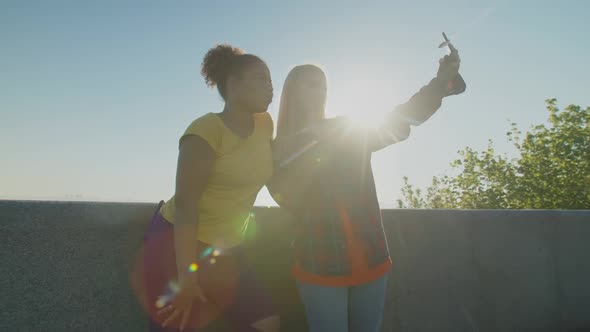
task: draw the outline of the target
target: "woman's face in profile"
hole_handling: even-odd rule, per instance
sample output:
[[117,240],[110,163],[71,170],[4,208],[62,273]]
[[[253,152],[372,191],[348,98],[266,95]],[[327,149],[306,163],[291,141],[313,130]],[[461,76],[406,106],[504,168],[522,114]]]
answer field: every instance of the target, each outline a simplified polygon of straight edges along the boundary
[[261,62],[249,65],[234,86],[239,96],[239,100],[246,105],[248,105],[249,109],[255,112],[266,112],[268,107],[272,100],[273,96],[273,90],[270,72],[266,64]]

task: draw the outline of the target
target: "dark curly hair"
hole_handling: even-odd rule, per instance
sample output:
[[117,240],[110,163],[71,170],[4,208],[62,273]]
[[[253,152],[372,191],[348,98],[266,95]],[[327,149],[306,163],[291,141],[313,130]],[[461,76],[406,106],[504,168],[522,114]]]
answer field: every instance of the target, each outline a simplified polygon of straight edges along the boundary
[[226,81],[231,76],[240,75],[247,65],[258,62],[263,63],[265,62],[256,55],[245,53],[242,49],[226,44],[220,44],[209,50],[204,57],[201,68],[201,74],[205,79],[206,84],[210,87],[216,87],[224,100],[226,96]]

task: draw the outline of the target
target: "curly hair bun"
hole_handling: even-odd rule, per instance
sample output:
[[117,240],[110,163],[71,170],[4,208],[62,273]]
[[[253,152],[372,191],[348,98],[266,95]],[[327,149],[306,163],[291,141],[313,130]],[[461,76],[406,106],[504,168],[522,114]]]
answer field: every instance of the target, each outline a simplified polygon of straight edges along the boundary
[[245,53],[242,49],[226,44],[220,44],[209,50],[204,57],[201,68],[201,74],[205,79],[206,84],[210,87],[213,87],[226,80],[232,69],[232,63],[235,58]]

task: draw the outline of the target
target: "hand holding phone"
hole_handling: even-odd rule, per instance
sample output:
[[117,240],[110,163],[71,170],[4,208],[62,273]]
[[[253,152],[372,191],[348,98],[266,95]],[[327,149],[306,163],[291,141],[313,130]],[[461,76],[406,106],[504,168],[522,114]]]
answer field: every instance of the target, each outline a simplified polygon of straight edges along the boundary
[[444,38],[444,42],[439,45],[439,48],[448,47],[452,54],[457,52],[457,50],[450,41],[445,33],[446,32],[442,32],[443,38]]
[[449,82],[447,88],[449,95],[459,94],[465,91],[466,85],[461,75],[458,73],[460,65],[460,58],[458,52],[445,33],[442,33],[444,40],[439,46],[439,48],[448,47],[450,51],[450,54],[446,55],[441,59],[439,61],[439,69],[437,76],[442,79]]

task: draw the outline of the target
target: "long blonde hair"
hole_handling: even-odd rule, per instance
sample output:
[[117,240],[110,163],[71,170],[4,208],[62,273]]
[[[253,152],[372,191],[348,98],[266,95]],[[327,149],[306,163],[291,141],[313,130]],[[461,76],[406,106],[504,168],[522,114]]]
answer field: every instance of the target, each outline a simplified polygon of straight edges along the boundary
[[[279,107],[276,138],[273,142],[273,157],[280,169],[301,152],[305,152],[308,148],[301,144],[309,144],[309,142],[301,142],[301,135],[296,135],[302,128],[300,117],[304,114],[297,114],[297,110],[296,105],[302,101],[297,99],[305,96],[296,94],[296,90],[303,81],[309,75],[314,74],[322,76],[325,83],[326,75],[322,69],[314,65],[307,64],[294,67],[288,74],[283,86]],[[280,177],[275,177],[268,183],[268,187],[271,194],[279,204],[283,204],[285,196],[289,193],[297,193],[307,187],[312,179],[309,175],[315,173],[315,169],[304,168],[297,169],[296,173],[286,173],[287,175]],[[322,119],[325,114],[325,110],[322,106],[321,113]]]
[[[283,86],[280,102],[277,126],[277,139],[294,135],[295,133],[304,128],[299,128],[299,122],[295,119],[298,116],[294,110],[294,105],[298,102],[295,98],[294,91],[303,79],[312,73],[321,75],[326,82],[326,76],[323,70],[318,66],[310,64],[295,66],[289,73]],[[323,111],[322,118],[325,114],[325,108]]]

